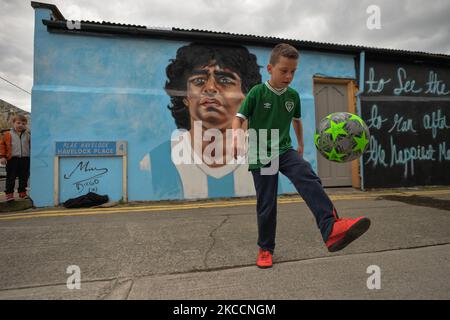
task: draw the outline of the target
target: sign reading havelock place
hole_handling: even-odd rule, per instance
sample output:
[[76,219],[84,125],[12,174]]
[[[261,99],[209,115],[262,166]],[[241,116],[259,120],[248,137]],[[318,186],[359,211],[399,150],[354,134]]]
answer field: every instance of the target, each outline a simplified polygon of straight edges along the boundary
[[72,142],[56,142],[56,156],[120,156],[125,155],[126,151],[126,145],[124,141],[119,142],[113,141],[97,141],[83,142],[76,141]]
[[361,113],[369,128],[371,135],[370,144],[363,157],[364,165],[364,184],[366,188],[377,187],[394,187],[426,185],[450,185],[450,68],[437,67],[415,64],[392,63],[370,60],[366,62],[364,86],[364,93],[361,99]]

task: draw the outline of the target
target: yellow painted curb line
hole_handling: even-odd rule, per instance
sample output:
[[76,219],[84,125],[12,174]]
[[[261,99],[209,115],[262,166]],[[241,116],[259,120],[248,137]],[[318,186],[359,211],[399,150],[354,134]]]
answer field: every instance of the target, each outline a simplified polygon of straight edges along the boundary
[[[119,213],[133,213],[146,212],[163,211],[182,210],[225,207],[256,205],[256,199],[235,201],[234,200],[203,203],[174,204],[162,205],[151,205],[127,207],[116,208],[112,209],[108,208],[84,209],[76,209],[54,210],[18,213],[12,214],[0,215],[0,220],[7,220],[31,218],[43,217],[74,216]],[[332,201],[349,200],[358,200],[371,199],[382,196],[393,195],[401,195],[405,196],[414,195],[427,195],[450,194],[450,190],[430,190],[428,191],[417,191],[389,192],[358,194],[353,194],[331,195],[329,196]],[[279,198],[278,204],[301,203],[305,201],[299,197],[293,198]]]

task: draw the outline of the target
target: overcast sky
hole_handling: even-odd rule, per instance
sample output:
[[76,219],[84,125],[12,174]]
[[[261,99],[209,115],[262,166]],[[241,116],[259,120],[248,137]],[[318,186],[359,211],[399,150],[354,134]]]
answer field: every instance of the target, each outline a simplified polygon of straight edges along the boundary
[[[190,28],[246,34],[269,36],[291,39],[348,44],[450,54],[450,0],[435,0],[431,1],[415,0],[317,0],[313,1],[303,0],[99,0],[54,0],[48,2],[56,5],[67,19],[103,21],[151,26]],[[28,0],[0,0],[0,76],[31,93],[33,82],[33,48],[34,12]],[[0,79],[0,98],[27,111],[31,111],[31,95]],[[372,5],[380,7],[381,29],[368,30],[366,23],[370,15],[365,11]]]

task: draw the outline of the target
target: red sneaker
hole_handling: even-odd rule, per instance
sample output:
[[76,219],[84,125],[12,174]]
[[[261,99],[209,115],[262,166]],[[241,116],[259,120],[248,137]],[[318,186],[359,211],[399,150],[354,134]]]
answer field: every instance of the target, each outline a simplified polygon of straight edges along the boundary
[[272,267],[272,254],[268,251],[262,250],[264,249],[259,248],[259,250],[256,265],[260,268],[268,268]]
[[6,200],[7,202],[14,201],[14,194],[12,193],[6,193],[5,196],[6,196]]
[[27,193],[25,192],[20,192],[19,195],[20,198],[23,199],[28,199]]
[[369,228],[370,224],[370,220],[365,217],[360,217],[355,219],[345,218],[337,219],[333,226],[332,231],[326,243],[329,252],[335,252],[344,249],[346,246],[366,232]]

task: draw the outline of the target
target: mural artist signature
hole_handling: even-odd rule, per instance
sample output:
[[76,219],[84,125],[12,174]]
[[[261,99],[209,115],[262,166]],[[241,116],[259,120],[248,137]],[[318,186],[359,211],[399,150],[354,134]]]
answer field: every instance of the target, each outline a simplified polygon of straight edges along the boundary
[[94,175],[87,178],[77,181],[72,184],[76,186],[77,191],[81,192],[86,188],[84,187],[89,187],[89,191],[97,192],[97,187],[95,186],[99,184],[99,178],[103,176],[108,172],[108,168],[97,168],[89,165],[89,161],[84,162],[80,161],[70,174],[64,174],[64,179],[71,179],[74,174],[78,172],[83,174],[84,173],[89,173]]

